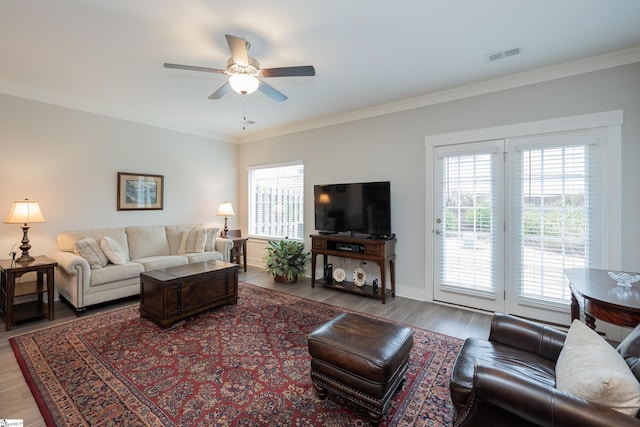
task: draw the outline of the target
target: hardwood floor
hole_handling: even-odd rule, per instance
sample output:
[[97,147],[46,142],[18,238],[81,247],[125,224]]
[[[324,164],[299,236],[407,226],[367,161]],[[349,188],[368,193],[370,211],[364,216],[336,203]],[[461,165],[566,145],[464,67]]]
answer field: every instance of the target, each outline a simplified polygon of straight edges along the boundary
[[[239,280],[289,293],[328,304],[343,307],[400,322],[447,335],[463,338],[470,336],[487,337],[489,331],[491,316],[485,313],[463,310],[447,306],[417,301],[400,297],[389,298],[384,306],[377,300],[321,287],[310,288],[310,278],[302,279],[297,283],[288,285],[277,283],[261,269],[249,266],[247,272],[240,271]],[[8,341],[10,337],[76,319],[75,312],[64,303],[55,302],[55,321],[40,320],[14,325],[11,331],[5,331],[3,320],[0,330],[0,419],[22,419],[25,426],[45,426],[44,421],[20,370]],[[139,303],[135,298],[87,310],[86,317],[118,307]]]

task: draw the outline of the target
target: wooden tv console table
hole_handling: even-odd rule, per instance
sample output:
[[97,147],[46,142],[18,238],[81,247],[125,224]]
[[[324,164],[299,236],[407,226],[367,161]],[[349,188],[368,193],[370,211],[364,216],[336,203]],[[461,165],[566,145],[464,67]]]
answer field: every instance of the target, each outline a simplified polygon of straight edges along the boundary
[[[387,292],[395,298],[395,250],[396,238],[383,239],[360,238],[335,235],[311,235],[312,243],[311,257],[312,287],[317,283],[326,287],[361,295],[381,299],[382,304],[386,303]],[[380,285],[378,289],[368,284],[358,288],[353,282],[345,281],[337,284],[333,279],[329,280],[321,279],[316,281],[316,259],[318,255],[323,255],[323,266],[327,266],[328,256],[340,257],[372,262],[378,264],[380,271]],[[388,262],[389,267],[391,290],[386,289],[386,271],[385,267]]]

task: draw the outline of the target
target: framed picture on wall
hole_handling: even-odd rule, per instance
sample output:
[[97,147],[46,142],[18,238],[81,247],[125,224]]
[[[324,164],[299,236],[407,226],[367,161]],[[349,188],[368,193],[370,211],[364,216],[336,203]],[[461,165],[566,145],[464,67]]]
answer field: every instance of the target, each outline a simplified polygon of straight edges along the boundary
[[142,174],[136,173],[118,172],[117,185],[117,210],[163,210],[163,203],[164,175],[158,175]]

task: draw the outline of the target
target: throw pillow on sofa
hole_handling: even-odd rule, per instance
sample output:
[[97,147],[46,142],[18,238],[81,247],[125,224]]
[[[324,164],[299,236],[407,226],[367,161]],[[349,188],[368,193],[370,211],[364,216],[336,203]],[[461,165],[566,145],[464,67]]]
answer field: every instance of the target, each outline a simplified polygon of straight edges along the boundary
[[608,343],[594,331],[579,321],[575,319],[569,330],[564,345],[556,362],[556,387],[560,390],[606,406],[634,417],[640,408],[640,385],[622,356]]
[[178,252],[179,254],[190,253],[200,253],[204,252],[207,235],[206,229],[195,229],[183,232],[182,238]]
[[109,261],[107,257],[103,252],[95,239],[89,237],[76,241],[74,248],[74,252],[78,255],[86,259],[92,269],[100,269],[107,265]]
[[206,229],[207,234],[205,246],[205,251],[209,251],[208,252],[216,250],[215,246],[215,242],[216,238],[217,237],[219,232],[219,228],[210,228]]
[[123,265],[127,263],[125,251],[112,237],[106,236],[100,241],[100,247],[110,262],[117,265]]

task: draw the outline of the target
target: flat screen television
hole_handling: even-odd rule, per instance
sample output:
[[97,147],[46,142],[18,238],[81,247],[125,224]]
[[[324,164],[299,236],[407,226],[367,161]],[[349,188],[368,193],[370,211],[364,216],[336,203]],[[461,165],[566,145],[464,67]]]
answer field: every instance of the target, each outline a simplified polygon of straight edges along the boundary
[[321,233],[337,233],[348,232],[352,235],[363,234],[379,238],[386,238],[391,236],[391,218],[390,181],[380,182],[350,183],[340,184],[314,185],[315,228]]

